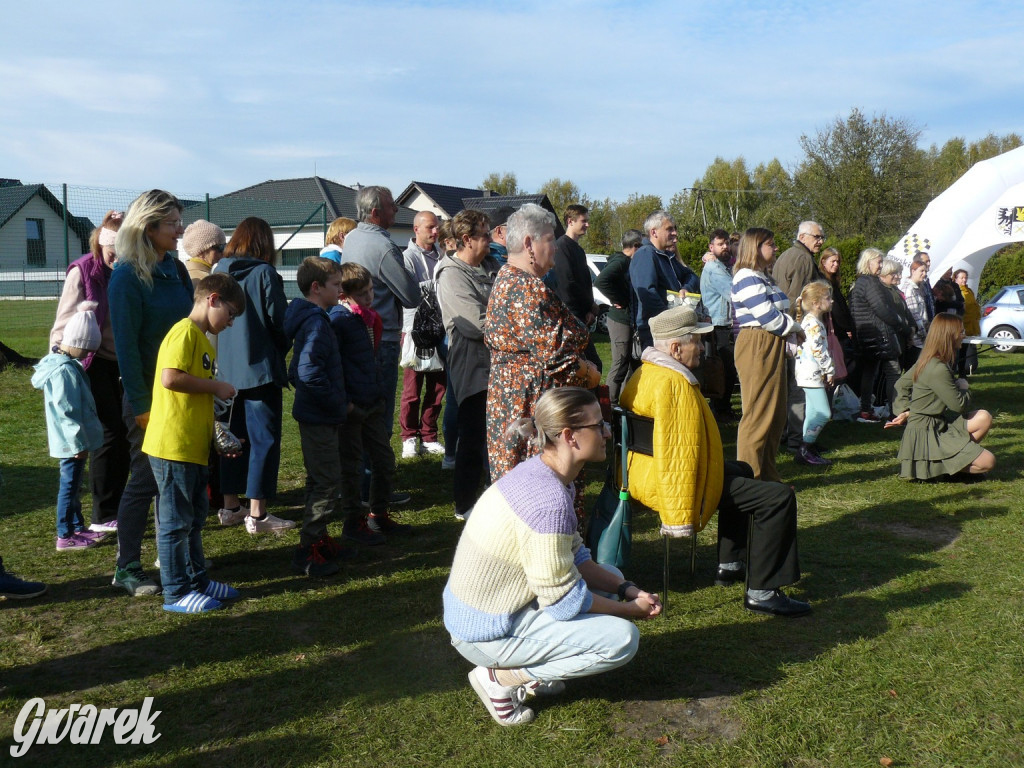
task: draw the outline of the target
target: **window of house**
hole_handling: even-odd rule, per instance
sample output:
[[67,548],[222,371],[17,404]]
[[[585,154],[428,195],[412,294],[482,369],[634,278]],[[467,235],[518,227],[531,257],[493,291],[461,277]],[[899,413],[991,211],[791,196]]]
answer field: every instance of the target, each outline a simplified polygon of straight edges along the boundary
[[46,267],[46,250],[44,224],[43,219],[26,218],[26,261],[28,266]]

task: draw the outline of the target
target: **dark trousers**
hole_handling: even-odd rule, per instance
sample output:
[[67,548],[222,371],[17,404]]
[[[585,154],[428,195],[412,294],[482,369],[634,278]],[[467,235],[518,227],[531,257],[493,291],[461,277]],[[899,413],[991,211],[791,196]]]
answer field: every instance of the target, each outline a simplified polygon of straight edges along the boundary
[[487,471],[486,408],[487,391],[482,391],[464,399],[459,403],[458,418],[458,444],[455,457],[454,484],[454,501],[456,514],[465,514],[471,511],[479,495],[479,486]]
[[711,403],[715,412],[719,414],[727,414],[732,411],[731,398],[737,382],[737,375],[735,366],[732,333],[731,326],[716,326],[712,334],[715,347],[718,357],[722,360],[724,371],[724,395]]
[[339,455],[339,429],[337,425],[298,423],[304,465],[306,473],[305,502],[302,526],[300,530],[300,546],[307,549],[327,533],[328,524],[336,508],[338,487],[341,481],[341,469]]
[[[748,588],[762,590],[776,589],[794,583],[800,579],[797,546],[797,508],[795,492],[783,483],[755,480],[750,466],[742,462],[726,461],[722,496],[718,510],[718,535],[719,563],[746,562],[748,571]],[[748,528],[752,525],[750,549],[747,553]]]
[[354,407],[338,430],[338,448],[340,467],[340,496],[342,508],[346,521],[358,521],[363,514],[360,496],[364,457],[369,457],[371,476],[368,497],[371,513],[386,513],[393,485],[396,463],[394,451],[391,445],[391,436],[386,430],[384,413],[385,405],[381,399],[373,406],[366,409]]
[[629,369],[632,335],[630,323],[623,323],[607,318],[607,326],[611,350],[612,363],[607,377],[610,399],[613,404],[618,402],[618,397],[628,375]]
[[122,412],[122,392],[118,362],[94,356],[87,373],[97,410],[97,415],[103,427],[103,442],[100,448],[91,453],[90,483],[93,502],[92,523],[96,524],[116,519],[121,497],[129,475],[130,455],[127,431]]
[[786,445],[792,449],[799,449],[802,441],[803,427],[805,416],[805,398],[803,389],[796,384],[795,368],[796,360],[792,358],[786,357],[786,372],[788,385],[787,396],[787,419],[782,438]]

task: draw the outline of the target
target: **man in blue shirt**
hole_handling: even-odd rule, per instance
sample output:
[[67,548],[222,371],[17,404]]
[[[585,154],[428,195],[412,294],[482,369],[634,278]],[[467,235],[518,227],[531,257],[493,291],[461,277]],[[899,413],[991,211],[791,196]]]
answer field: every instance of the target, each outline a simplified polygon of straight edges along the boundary
[[724,424],[738,419],[731,405],[731,398],[737,378],[733,357],[733,344],[732,329],[733,317],[731,301],[732,276],[725,262],[729,257],[729,235],[724,229],[714,229],[709,236],[709,251],[704,258],[704,267],[700,276],[701,299],[710,315],[714,330],[710,340],[723,364],[725,376],[725,389],[722,397],[711,402],[716,419]]

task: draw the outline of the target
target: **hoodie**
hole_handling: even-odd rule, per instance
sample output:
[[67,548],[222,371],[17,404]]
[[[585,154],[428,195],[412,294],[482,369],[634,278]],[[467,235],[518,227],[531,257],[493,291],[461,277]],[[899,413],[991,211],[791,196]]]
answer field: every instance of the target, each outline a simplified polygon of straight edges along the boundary
[[287,377],[295,390],[292,415],[297,422],[318,425],[337,425],[345,423],[348,403],[344,387],[345,377],[337,341],[327,314],[323,309],[303,298],[297,298],[290,303],[284,317],[284,329],[287,338],[294,348]]
[[235,278],[242,288],[246,299],[245,313],[217,336],[218,370],[220,377],[240,390],[251,389],[270,383],[282,388],[287,386],[288,378],[285,361],[290,344],[284,330],[284,318],[288,307],[282,279],[272,265],[261,260],[241,256],[221,259],[214,267],[213,272],[224,272]]
[[79,362],[64,353],[56,352],[43,357],[36,366],[31,382],[34,387],[43,391],[49,448],[51,457],[62,459],[71,458],[79,453],[98,449],[103,444],[103,427],[98,417],[94,399],[83,368]]

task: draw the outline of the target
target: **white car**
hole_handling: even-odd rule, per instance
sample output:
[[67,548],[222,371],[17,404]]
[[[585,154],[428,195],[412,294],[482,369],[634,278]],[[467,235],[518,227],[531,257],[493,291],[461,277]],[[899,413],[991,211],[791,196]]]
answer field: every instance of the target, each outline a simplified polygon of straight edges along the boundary
[[[598,306],[598,315],[593,328],[596,331],[603,334],[607,333],[607,320],[606,316],[607,312],[611,307],[611,301],[594,285],[593,290],[594,301]],[[601,254],[586,254],[588,268],[590,269],[592,282],[600,273],[605,266],[608,260],[608,256]]]

